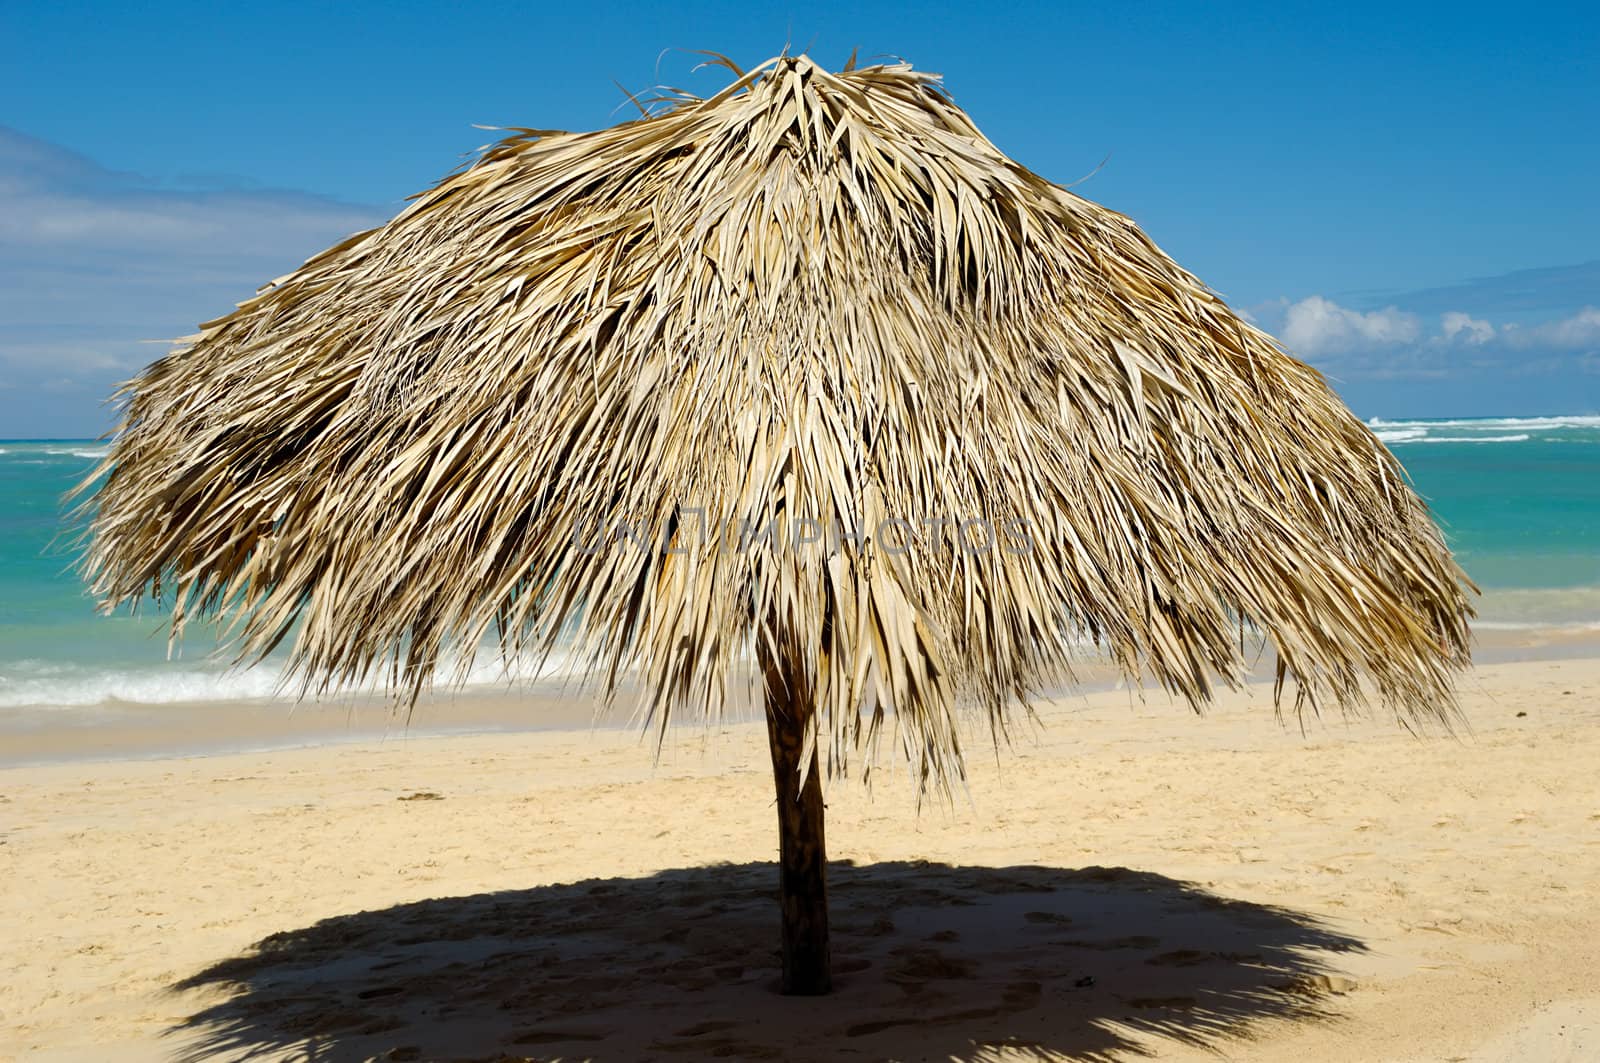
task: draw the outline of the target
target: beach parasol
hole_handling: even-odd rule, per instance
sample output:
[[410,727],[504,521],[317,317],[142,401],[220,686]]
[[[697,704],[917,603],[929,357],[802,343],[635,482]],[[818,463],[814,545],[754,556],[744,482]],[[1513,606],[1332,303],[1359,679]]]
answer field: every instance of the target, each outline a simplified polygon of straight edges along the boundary
[[935,792],[963,777],[958,708],[971,706],[999,743],[1028,694],[1070,673],[1089,647],[1197,706],[1247,672],[1246,626],[1269,642],[1299,707],[1388,705],[1408,724],[1450,717],[1452,671],[1468,663],[1468,586],[1393,457],[1322,381],[1163,253],[1130,221],[1032,173],[994,148],[931,75],[898,63],[832,72],[788,54],[743,73],[706,100],[668,91],[633,122],[581,135],[521,128],[414,200],[396,219],[321,253],[146,369],[120,392],[121,420],[91,508],[87,574],[106,607],[152,597],[171,602],[174,638],[191,617],[227,618],[242,659],[284,644],[303,692],[378,680],[411,699],[490,643],[512,658],[572,646],[608,693],[635,682],[652,726],[685,712],[716,718],[745,674],[760,682],[778,795],[785,990],[809,994],[829,988],[821,778],[891,748]]

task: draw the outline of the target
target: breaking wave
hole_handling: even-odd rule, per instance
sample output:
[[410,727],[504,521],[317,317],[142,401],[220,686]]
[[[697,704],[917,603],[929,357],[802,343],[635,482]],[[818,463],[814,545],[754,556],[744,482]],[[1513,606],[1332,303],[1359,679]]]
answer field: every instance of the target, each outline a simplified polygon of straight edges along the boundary
[[1573,415],[1569,416],[1514,417],[1473,419],[1401,420],[1371,419],[1367,423],[1379,440],[1388,445],[1439,443],[1517,443],[1531,441],[1600,443],[1600,415]]
[[[104,668],[72,663],[24,660],[0,663],[0,708],[42,707],[71,708],[122,703],[146,704],[247,701],[294,696],[299,686],[287,681],[281,669],[270,662],[242,669],[227,669],[221,666]],[[518,683],[558,683],[582,678],[586,673],[571,660],[553,656],[542,669],[531,663],[504,664],[496,655],[491,660],[480,656],[462,678],[453,670],[442,670],[436,677],[436,689],[488,689]],[[338,689],[328,696],[382,694],[381,685],[371,683]]]

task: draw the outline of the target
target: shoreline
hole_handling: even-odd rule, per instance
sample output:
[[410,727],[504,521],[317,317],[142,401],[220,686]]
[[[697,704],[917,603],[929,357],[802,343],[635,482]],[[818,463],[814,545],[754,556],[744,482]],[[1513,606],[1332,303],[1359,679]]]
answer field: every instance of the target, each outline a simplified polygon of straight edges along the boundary
[[[0,770],[68,762],[109,762],[269,752],[343,744],[381,744],[463,735],[618,732],[649,739],[631,712],[632,701],[625,693],[607,714],[592,694],[541,679],[522,687],[478,687],[429,693],[419,700],[409,720],[397,720],[393,700],[378,694],[331,696],[317,701],[280,697],[158,702],[112,701],[93,705],[0,707]],[[1600,628],[1553,627],[1530,629],[1490,629],[1475,632],[1474,667],[1528,661],[1600,658]],[[1068,699],[1125,687],[1121,677],[1105,663],[1087,660],[1077,684],[1042,691],[1033,701]],[[733,693],[723,722],[693,718],[672,721],[674,731],[694,731],[761,718],[752,699]],[[1247,682],[1252,686],[1271,682],[1270,661],[1264,657]]]
[[1600,782],[1600,658],[1481,664],[1461,684],[1469,728],[1453,738],[1418,739],[1387,718],[1275,723],[1266,690],[1222,694],[1206,716],[1122,689],[1040,702],[1041,721],[998,758],[971,736],[966,793],[925,804],[886,758],[869,789],[855,772],[828,784],[830,855],[834,866],[836,995],[809,1002],[775,996],[772,786],[759,722],[673,732],[658,760],[630,729],[503,733],[115,762],[70,762],[0,770],[0,878],[12,902],[0,914],[14,969],[0,983],[0,1059],[152,1061],[203,1050],[206,1058],[305,1058],[307,1033],[336,1058],[688,1058],[720,1052],[745,1058],[932,1057],[1006,1061],[1091,1055],[1266,1063],[1285,1058],[1403,1061],[1591,1058],[1600,1048],[1600,993],[1585,943],[1600,938]]

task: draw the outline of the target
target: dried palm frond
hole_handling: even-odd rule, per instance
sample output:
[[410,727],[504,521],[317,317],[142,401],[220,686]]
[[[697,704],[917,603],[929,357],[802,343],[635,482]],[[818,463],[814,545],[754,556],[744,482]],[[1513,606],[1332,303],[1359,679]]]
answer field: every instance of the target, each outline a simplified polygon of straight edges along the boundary
[[106,604],[170,597],[176,632],[194,615],[231,617],[247,658],[292,640],[291,663],[311,687],[380,677],[412,695],[496,630],[507,653],[535,652],[572,638],[612,687],[632,669],[657,713],[718,711],[741,653],[793,662],[816,709],[812,733],[835,768],[888,732],[924,780],[947,781],[961,772],[954,706],[975,701],[1002,727],[1008,707],[1073,664],[1080,635],[1197,706],[1243,673],[1239,623],[1256,624],[1310,703],[1362,704],[1369,691],[1410,721],[1449,715],[1452,671],[1468,662],[1469,587],[1395,460],[1322,380],[1165,255],[1129,220],[1050,183],[1000,154],[929,75],[895,64],[828,73],[801,56],[764,62],[706,100],[679,97],[652,116],[589,134],[520,130],[416,199],[394,220],[321,253],[146,370],[121,391],[122,421],[92,505],[92,586]]

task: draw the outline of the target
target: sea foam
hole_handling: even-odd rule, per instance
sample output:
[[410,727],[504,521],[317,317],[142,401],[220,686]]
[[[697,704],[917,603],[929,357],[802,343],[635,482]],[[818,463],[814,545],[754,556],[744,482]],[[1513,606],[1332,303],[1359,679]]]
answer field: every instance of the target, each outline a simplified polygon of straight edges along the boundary
[[[224,667],[156,667],[98,669],[81,665],[24,660],[0,663],[0,708],[70,708],[121,703],[154,704],[189,702],[225,702],[295,697],[301,684],[286,675],[277,661],[232,670]],[[587,672],[568,656],[554,654],[541,668],[536,662],[504,662],[495,654],[481,652],[469,668],[443,667],[433,676],[436,690],[484,690],[516,684],[559,684],[584,678]],[[381,695],[386,692],[379,682],[345,685],[329,692],[329,696]]]
[[1484,418],[1480,419],[1401,420],[1371,419],[1367,423],[1379,440],[1388,445],[1408,444],[1515,443],[1533,441],[1600,443],[1600,415]]

